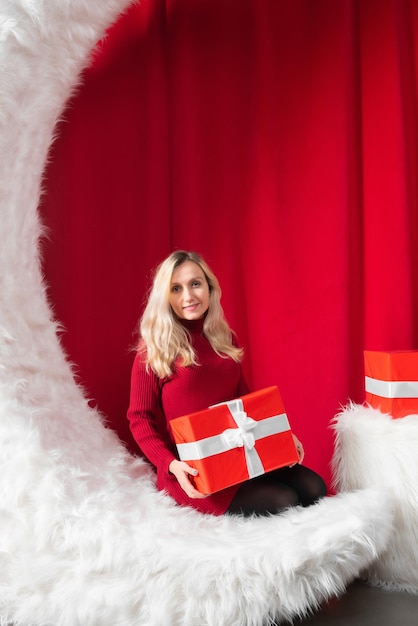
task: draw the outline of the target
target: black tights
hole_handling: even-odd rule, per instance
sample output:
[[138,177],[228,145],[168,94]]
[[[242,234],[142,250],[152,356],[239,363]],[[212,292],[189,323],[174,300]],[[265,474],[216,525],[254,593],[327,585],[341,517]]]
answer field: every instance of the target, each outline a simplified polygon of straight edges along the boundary
[[281,468],[247,481],[241,484],[227,510],[228,514],[258,515],[275,514],[293,506],[301,505],[307,507],[326,495],[326,485],[320,476],[311,470],[301,465],[296,466]]

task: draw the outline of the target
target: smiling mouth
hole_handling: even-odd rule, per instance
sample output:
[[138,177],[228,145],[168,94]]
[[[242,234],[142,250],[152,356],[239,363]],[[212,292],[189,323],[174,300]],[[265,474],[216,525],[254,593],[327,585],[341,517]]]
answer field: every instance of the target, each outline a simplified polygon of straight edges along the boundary
[[197,307],[199,303],[196,303],[188,305],[184,307],[183,306],[183,310],[185,310]]

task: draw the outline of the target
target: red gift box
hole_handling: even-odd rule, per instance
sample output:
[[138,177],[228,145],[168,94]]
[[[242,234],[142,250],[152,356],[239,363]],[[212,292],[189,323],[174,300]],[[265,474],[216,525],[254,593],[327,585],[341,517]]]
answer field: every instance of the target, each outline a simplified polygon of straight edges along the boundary
[[287,416],[277,387],[270,387],[243,396],[234,400],[216,405],[207,409],[174,419],[170,423],[179,454],[179,458],[198,470],[198,475],[193,479],[195,486],[201,493],[210,494],[232,485],[240,483],[280,467],[292,465],[298,461],[298,456]]
[[366,401],[373,407],[396,418],[400,418],[412,414],[418,414],[418,351],[411,350],[409,351],[364,351]]

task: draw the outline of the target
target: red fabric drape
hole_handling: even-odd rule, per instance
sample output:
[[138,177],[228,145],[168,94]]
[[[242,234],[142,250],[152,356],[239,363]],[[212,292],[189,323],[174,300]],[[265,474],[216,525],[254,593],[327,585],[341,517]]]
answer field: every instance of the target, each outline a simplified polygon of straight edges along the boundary
[[332,446],[329,422],[346,400],[363,401],[363,349],[418,349],[417,73],[418,61],[418,2],[402,0],[143,0],[119,20],[98,48],[78,90],[65,112],[47,170],[41,212],[50,234],[43,251],[45,273],[56,316],[64,323],[63,343],[87,391],[123,439],[131,444],[126,418],[134,328],[149,284],[150,270],[175,247],[201,251],[221,281],[225,312],[246,350],[245,368],[253,389],[277,383],[295,431],[305,443],[307,463],[328,478]]

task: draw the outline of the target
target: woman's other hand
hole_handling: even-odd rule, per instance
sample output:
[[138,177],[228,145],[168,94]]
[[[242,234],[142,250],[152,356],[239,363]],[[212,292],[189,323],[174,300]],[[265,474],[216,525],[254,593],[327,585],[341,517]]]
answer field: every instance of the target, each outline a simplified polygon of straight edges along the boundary
[[298,464],[302,464],[305,455],[303,446],[300,440],[293,434],[292,433],[299,459],[298,460]]
[[169,470],[176,478],[181,487],[190,498],[205,498],[207,495],[201,493],[197,490],[196,490],[190,479],[198,474],[197,470],[188,465],[185,461],[173,460],[169,466]]

